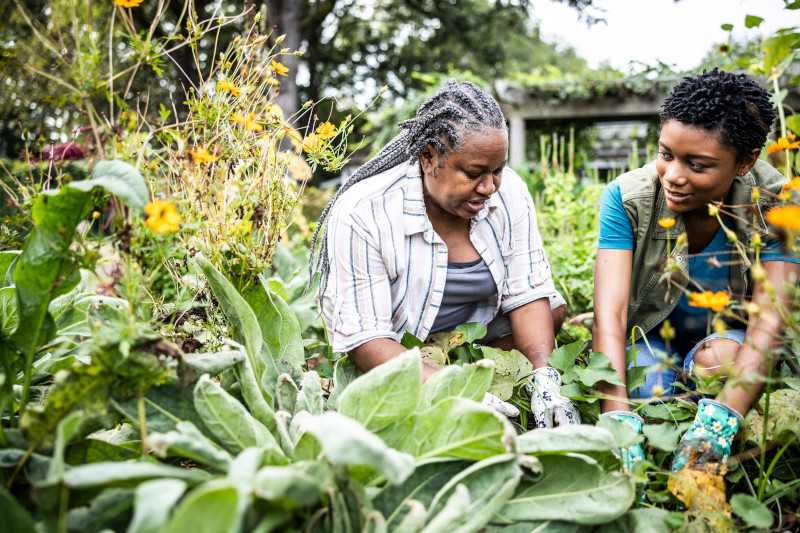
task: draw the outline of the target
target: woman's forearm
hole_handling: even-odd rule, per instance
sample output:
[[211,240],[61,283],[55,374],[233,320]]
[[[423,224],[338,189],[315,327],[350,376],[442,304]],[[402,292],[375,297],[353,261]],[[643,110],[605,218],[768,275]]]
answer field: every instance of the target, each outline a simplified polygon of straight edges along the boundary
[[597,327],[593,328],[593,350],[605,354],[610,360],[610,366],[617,372],[623,385],[615,385],[600,381],[599,388],[604,396],[601,406],[603,412],[618,410],[628,410],[629,406],[626,382],[626,375],[627,367],[625,347],[624,327],[617,325],[617,327],[609,327],[605,328]]

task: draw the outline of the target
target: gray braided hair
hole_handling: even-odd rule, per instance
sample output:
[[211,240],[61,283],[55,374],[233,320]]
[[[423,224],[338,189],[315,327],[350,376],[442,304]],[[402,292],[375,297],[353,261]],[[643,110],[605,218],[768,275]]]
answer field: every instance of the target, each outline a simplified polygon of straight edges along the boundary
[[[415,163],[426,146],[430,145],[439,155],[444,156],[450,150],[458,152],[466,133],[492,128],[506,128],[505,119],[499,105],[495,99],[472,82],[459,83],[454,79],[449,79],[446,86],[424,101],[417,111],[415,117],[397,124],[402,131],[386,145],[372,158],[359,168],[342,186],[320,215],[312,239],[309,261],[309,280],[304,294],[308,292],[317,274],[321,274],[318,296],[324,295],[329,271],[329,262],[327,246],[327,227],[325,223],[333,205],[344,192],[357,183],[406,162]],[[319,254],[314,262],[315,248],[321,230],[323,226]]]

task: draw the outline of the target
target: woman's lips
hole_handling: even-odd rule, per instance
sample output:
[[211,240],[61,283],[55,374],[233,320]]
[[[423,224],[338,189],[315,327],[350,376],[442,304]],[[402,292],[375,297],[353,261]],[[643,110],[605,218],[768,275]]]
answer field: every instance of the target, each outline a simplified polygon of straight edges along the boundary
[[690,193],[680,193],[668,190],[669,189],[664,189],[665,195],[667,199],[674,203],[682,203],[684,202],[693,195]]
[[475,200],[467,201],[467,204],[472,210],[479,211],[483,208],[486,202],[486,198],[481,200]]

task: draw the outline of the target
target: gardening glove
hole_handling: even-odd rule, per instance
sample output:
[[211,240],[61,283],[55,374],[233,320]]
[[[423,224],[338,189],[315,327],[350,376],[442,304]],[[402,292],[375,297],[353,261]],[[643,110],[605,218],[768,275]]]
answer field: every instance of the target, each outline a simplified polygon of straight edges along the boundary
[[675,472],[682,469],[688,465],[690,461],[694,464],[701,464],[711,462],[719,462],[726,463],[730,454],[731,444],[743,420],[742,415],[732,408],[718,401],[710,399],[703,399],[699,401],[697,414],[691,426],[683,436],[675,453],[670,471]]
[[[644,459],[644,453],[641,444],[636,444],[633,446],[619,449],[615,448],[613,454],[621,460],[623,471],[632,473],[635,463]],[[642,433],[644,421],[638,414],[627,411],[618,410],[605,413],[603,415],[626,423],[638,433]]]
[[556,369],[550,366],[539,368],[534,370],[525,387],[531,399],[531,408],[537,428],[549,428],[574,424],[580,424],[580,416],[578,411],[571,400],[561,394],[560,387],[562,383],[560,375]]
[[514,418],[519,417],[520,413],[519,409],[513,405],[507,402],[501,400],[495,396],[487,392],[482,402],[482,404],[491,408],[503,415],[510,418]]

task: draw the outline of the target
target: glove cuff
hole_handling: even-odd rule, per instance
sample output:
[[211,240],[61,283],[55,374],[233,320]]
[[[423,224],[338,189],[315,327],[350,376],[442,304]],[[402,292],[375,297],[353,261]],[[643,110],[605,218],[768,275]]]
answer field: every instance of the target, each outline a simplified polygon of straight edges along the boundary
[[620,421],[626,422],[631,427],[641,434],[644,423],[644,419],[639,415],[630,411],[618,410],[603,413],[602,415]]
[[711,399],[701,399],[698,403],[698,414],[703,410],[707,410],[709,415],[713,414],[711,410],[705,407],[710,405],[722,410],[726,412],[737,419],[740,426],[744,419],[743,415],[733,408],[717,400]]
[[561,387],[562,383],[562,380],[558,370],[550,366],[546,366],[533,370],[532,378],[535,378],[541,376],[545,377],[551,380]]

